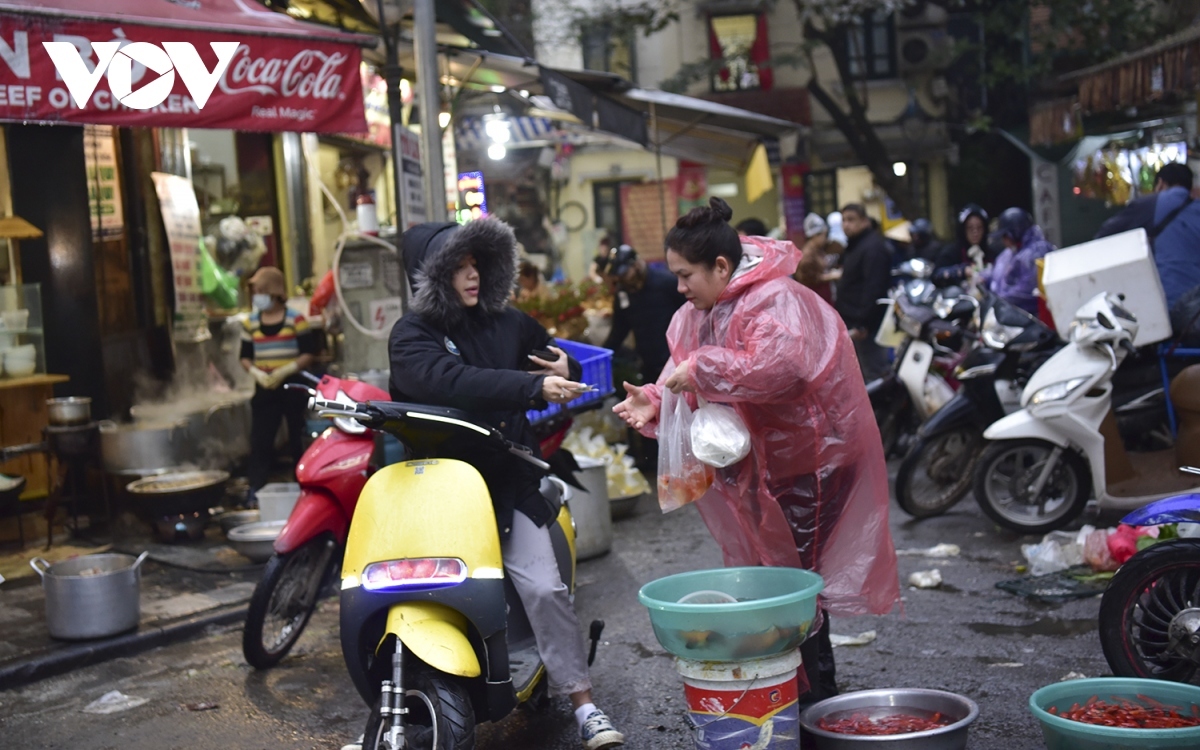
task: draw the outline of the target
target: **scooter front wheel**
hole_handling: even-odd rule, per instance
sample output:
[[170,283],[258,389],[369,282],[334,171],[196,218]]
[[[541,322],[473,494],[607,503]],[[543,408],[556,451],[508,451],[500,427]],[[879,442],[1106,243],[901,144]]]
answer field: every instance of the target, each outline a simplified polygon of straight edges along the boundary
[[[465,687],[459,683],[439,675],[420,674],[414,681],[413,688],[406,691],[405,706],[409,711],[405,718],[405,750],[475,750],[475,714]],[[393,750],[385,740],[389,727],[382,719],[378,703],[372,712],[364,734],[362,750]]]
[[960,501],[971,490],[972,470],[981,450],[982,437],[977,429],[965,427],[928,438],[918,438],[900,465],[895,482],[896,503],[907,513],[917,519],[932,517],[944,513]]
[[973,491],[982,511],[998,525],[1023,534],[1041,534],[1061,528],[1083,512],[1089,496],[1090,484],[1087,465],[1075,451],[1066,448],[1060,452],[1056,463],[1036,496],[1031,492],[1056,447],[1049,442],[1033,439],[996,441],[985,449],[978,462],[974,474]]
[[1186,683],[1193,682],[1200,671],[1200,645],[1192,641],[1196,624],[1200,622],[1200,545],[1194,539],[1163,541],[1135,554],[1117,571],[1102,598],[1099,614],[1099,635],[1104,654],[1115,676],[1160,679]]
[[311,540],[292,552],[271,557],[251,598],[243,633],[243,651],[246,661],[258,670],[272,667],[285,657],[299,638],[316,607],[322,585],[330,569],[336,544],[326,535]]

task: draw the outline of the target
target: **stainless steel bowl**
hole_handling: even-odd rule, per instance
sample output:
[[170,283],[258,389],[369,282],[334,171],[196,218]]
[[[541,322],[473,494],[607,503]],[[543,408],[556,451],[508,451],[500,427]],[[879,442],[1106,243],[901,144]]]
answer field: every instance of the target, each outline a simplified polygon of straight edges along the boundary
[[256,510],[244,510],[227,512],[220,515],[216,519],[219,523],[223,532],[227,534],[233,529],[239,526],[260,521],[260,513]]
[[281,521],[256,522],[235,527],[227,533],[227,538],[235,550],[244,556],[255,562],[264,562],[270,559],[274,552],[274,542],[286,524],[285,520]]
[[633,495],[614,498],[610,498],[610,511],[613,519],[619,519],[624,518],[632,514],[636,508],[637,504],[642,497],[642,493]]
[[[881,750],[966,750],[969,725],[978,717],[978,707],[975,702],[963,696],[946,691],[910,688],[892,688],[853,692],[826,699],[809,707],[801,714],[800,724],[815,737],[815,745],[818,750],[865,750],[872,747]],[[956,719],[953,723],[939,729],[898,735],[869,736],[834,733],[818,729],[816,725],[823,718],[843,718],[855,713],[878,717],[899,713],[910,713],[927,716],[937,713]]]

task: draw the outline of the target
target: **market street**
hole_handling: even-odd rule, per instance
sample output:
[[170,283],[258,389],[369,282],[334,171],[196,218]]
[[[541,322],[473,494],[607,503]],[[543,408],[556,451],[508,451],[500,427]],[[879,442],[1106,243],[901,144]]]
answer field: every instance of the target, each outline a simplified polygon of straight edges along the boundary
[[[996,582],[1018,577],[1019,544],[1031,542],[994,529],[969,497],[948,515],[913,524],[892,505],[891,524],[897,549],[927,548],[940,543],[960,545],[961,555],[944,560],[902,554],[899,567],[902,583],[914,571],[938,568],[945,581],[939,590],[904,589],[904,615],[833,620],[835,634],[854,635],[874,629],[878,638],[868,645],[836,647],[839,686],[844,691],[894,686],[940,688],[968,695],[980,705],[980,717],[971,729],[970,750],[1022,750],[1042,747],[1041,733],[1026,704],[1030,693],[1073,672],[1091,677],[1109,674],[1095,632],[1099,599],[1078,600],[1061,605],[1038,605],[994,588]],[[191,642],[101,664],[0,694],[0,728],[8,748],[280,748],[337,748],[361,734],[368,713],[347,678],[337,640],[337,602],[326,599],[292,655],[273,671],[255,673],[242,661],[240,626],[231,626]],[[657,643],[636,593],[642,583],[668,574],[720,565],[720,554],[693,508],[662,516],[646,496],[634,516],[616,522],[613,549],[608,555],[580,564],[577,605],[582,622],[601,617],[607,624],[593,673],[598,700],[635,748],[692,748],[681,682],[664,650]],[[572,750],[579,746],[574,722],[561,699],[547,715],[519,711],[497,726],[484,725],[478,733],[480,749]],[[114,689],[146,703],[111,715],[82,714],[83,707]]]

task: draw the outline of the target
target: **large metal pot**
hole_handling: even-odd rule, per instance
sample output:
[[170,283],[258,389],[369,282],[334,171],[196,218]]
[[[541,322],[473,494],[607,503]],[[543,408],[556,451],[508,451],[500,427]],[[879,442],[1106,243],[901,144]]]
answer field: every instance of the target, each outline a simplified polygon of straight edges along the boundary
[[91,421],[91,414],[90,410],[91,398],[87,397],[48,398],[47,403],[49,425],[64,426],[86,424]]
[[224,471],[187,471],[149,477],[131,482],[126,488],[130,495],[145,514],[156,519],[166,516],[175,516],[200,512],[207,512],[210,507],[218,505],[230,475]]
[[101,449],[104,466],[109,473],[134,476],[148,476],[169,467],[178,466],[184,462],[183,430],[185,423],[182,419],[173,422],[120,424],[110,421],[100,421]]
[[106,637],[135,628],[140,620],[139,598],[140,566],[149,553],[145,551],[135,559],[129,555],[111,553],[88,555],[52,564],[41,558],[30,560],[31,567],[41,576],[45,595],[47,623],[50,635],[57,639],[76,640]]

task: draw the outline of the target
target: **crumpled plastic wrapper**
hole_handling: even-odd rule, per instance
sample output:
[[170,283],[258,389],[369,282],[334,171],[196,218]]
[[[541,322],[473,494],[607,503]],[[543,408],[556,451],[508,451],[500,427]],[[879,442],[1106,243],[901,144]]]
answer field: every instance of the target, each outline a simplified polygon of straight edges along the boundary
[[924,571],[918,571],[910,574],[908,581],[911,586],[923,589],[930,589],[939,587],[942,583],[943,579],[938,569]]
[[642,473],[636,468],[633,458],[626,455],[629,446],[623,443],[609,444],[602,435],[595,434],[590,426],[580,426],[577,422],[568,433],[561,446],[577,457],[585,456],[605,463],[608,494],[610,499],[620,498],[643,494],[650,491],[650,486]]
[[147,703],[149,699],[126,695],[114,689],[90,703],[81,710],[85,713],[105,715],[125,711]]

